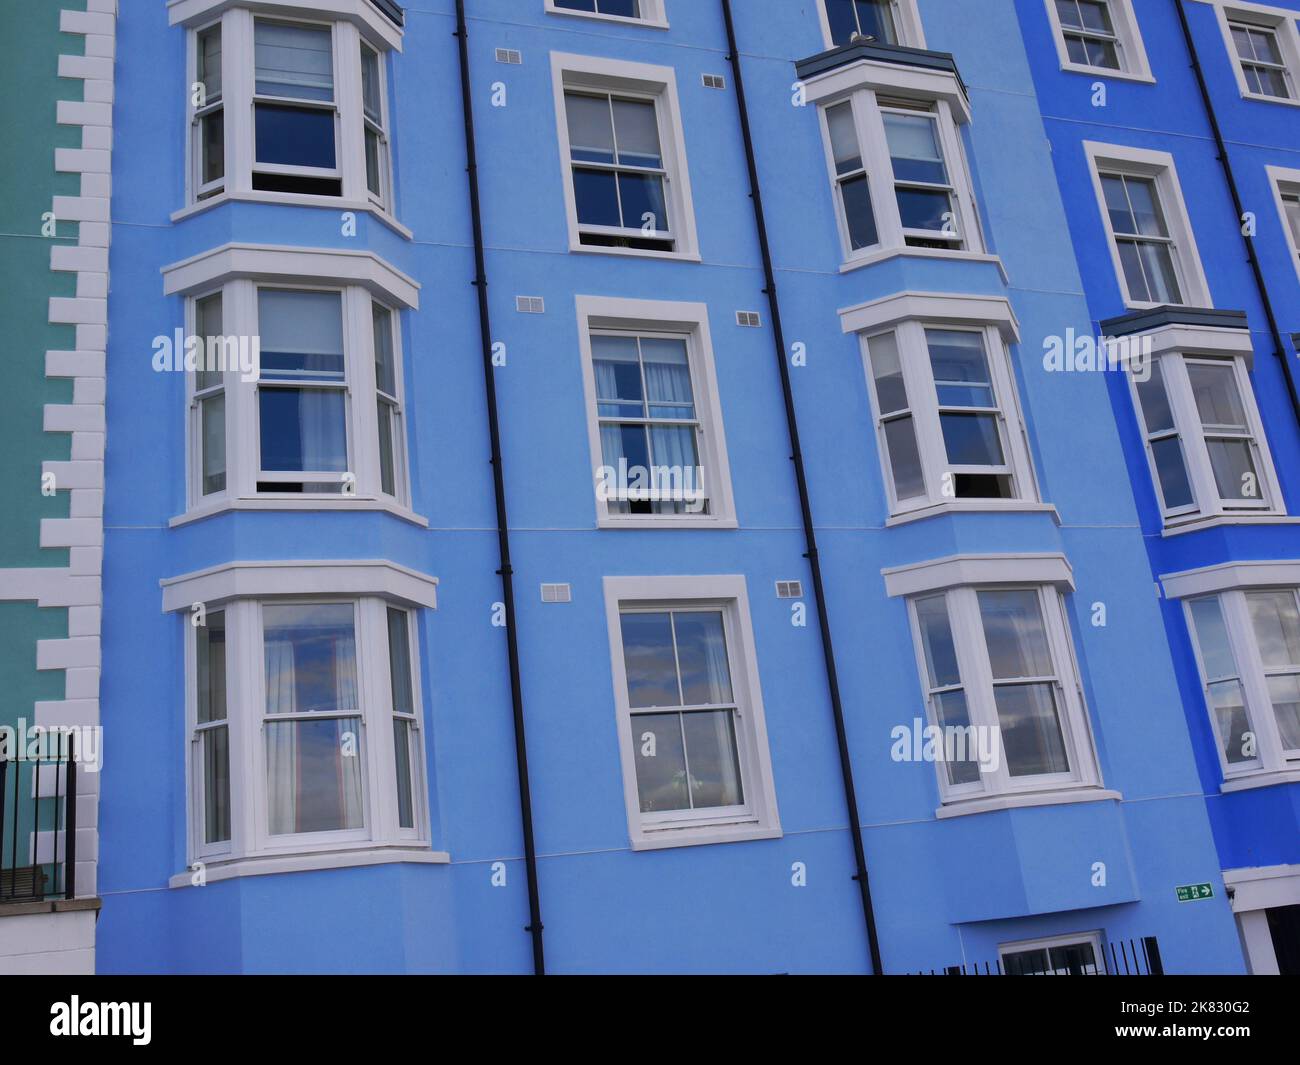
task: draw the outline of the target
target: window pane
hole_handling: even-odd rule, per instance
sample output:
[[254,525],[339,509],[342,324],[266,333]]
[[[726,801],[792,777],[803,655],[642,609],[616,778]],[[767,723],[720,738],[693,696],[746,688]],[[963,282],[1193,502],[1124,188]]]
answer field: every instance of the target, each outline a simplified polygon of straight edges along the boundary
[[868,178],[864,175],[841,182],[840,188],[851,249],[856,250],[874,246],[879,242]]
[[353,605],[343,604],[267,604],[262,607],[266,680],[266,710],[267,714],[326,713],[358,710]]
[[694,417],[694,399],[686,343],[682,340],[642,338],[640,344],[650,418],[690,419]]
[[696,809],[743,805],[744,800],[736,742],[733,711],[729,711],[685,714],[683,721],[690,774],[691,806]]
[[1034,589],[979,591],[978,599],[994,680],[1054,676],[1054,671],[1038,594]]
[[1136,228],[1127,231],[1139,235],[1165,237],[1169,235],[1156,197],[1155,182],[1151,179],[1127,177],[1124,179],[1132,209],[1132,217]]
[[[223,336],[224,329],[223,325],[222,294],[218,292],[196,301],[196,335],[204,344],[205,357],[209,345],[209,338],[218,338]],[[206,369],[206,356],[203,368],[196,371],[195,384],[196,392],[220,385],[222,381],[222,374],[216,369]]]
[[1138,232],[1126,191],[1124,177],[1114,175],[1102,175],[1102,183],[1105,200],[1113,231],[1117,234],[1133,234]]
[[1086,39],[1081,42],[1085,51],[1087,65],[1103,68],[1118,69],[1120,65],[1116,45],[1111,41],[1102,41],[1094,39]]
[[1130,299],[1135,302],[1153,303],[1160,302],[1152,289],[1148,284],[1143,263],[1143,257],[1139,246],[1136,242],[1122,240],[1117,243],[1122,267]]
[[1289,196],[1284,199],[1285,212],[1294,243],[1300,247],[1300,197],[1294,196]]
[[336,166],[335,139],[335,116],[331,110],[263,104],[255,106],[256,118],[256,162],[266,164],[307,167],[333,170]]
[[201,32],[198,36],[198,80],[204,84],[204,104],[212,104],[222,97],[222,41],[221,28],[219,24]]
[[869,338],[868,347],[878,407],[882,416],[910,408],[901,363],[896,334],[892,332]]
[[1163,243],[1144,243],[1137,246],[1142,260],[1142,267],[1147,281],[1149,301],[1164,304],[1180,304],[1182,299],[1170,246]]
[[929,688],[935,688],[953,686],[962,683],[947,607],[946,596],[938,595],[917,600],[915,606],[927,668]]
[[662,163],[655,104],[650,101],[641,101],[613,98],[612,105],[618,161],[621,165],[641,167],[660,168]]
[[[970,721],[964,690],[956,690],[936,694],[934,701],[939,726],[944,730],[945,742],[945,758],[949,750],[948,743],[952,743],[953,758],[945,762],[949,783],[954,786],[978,782],[981,776],[977,748],[970,730]],[[946,740],[949,735],[955,738],[951,741]]]
[[1244,704],[1242,687],[1238,681],[1233,680],[1209,685],[1208,696],[1223,748],[1225,760],[1230,764],[1235,764],[1255,761],[1257,745]]
[[409,720],[399,718],[393,720],[395,760],[396,786],[399,828],[413,829],[415,825],[411,761],[412,724]]
[[381,398],[377,402],[378,437],[381,479],[381,490],[385,495],[396,496],[396,489],[394,432],[396,419],[392,404]]
[[224,611],[217,611],[207,615],[205,624],[196,628],[197,666],[197,723],[202,725],[227,719],[226,676],[226,632]]
[[1152,361],[1150,378],[1144,382],[1137,382],[1136,388],[1148,434],[1153,434],[1174,429],[1175,423],[1163,378],[1163,371],[1159,361]]
[[372,49],[363,44],[360,51],[363,97],[363,107],[365,115],[378,125],[382,125],[382,115],[380,83],[380,63],[378,54]]
[[951,200],[948,192],[901,187],[895,191],[903,227],[907,229],[923,230],[935,233],[946,233],[955,236],[955,225],[952,215]]
[[618,195],[617,176],[614,172],[575,168],[573,174],[577,214],[580,224],[611,227],[620,227],[622,223]]
[[1215,364],[1196,361],[1187,361],[1187,371],[1202,423],[1207,428],[1228,428],[1245,429],[1247,421],[1233,366],[1229,363]]
[[711,705],[728,704],[733,701],[732,689],[722,615],[720,612],[679,612],[674,614],[678,661],[681,673],[683,697],[683,705]]
[[1251,446],[1247,440],[1207,440],[1207,446],[1219,496],[1223,501],[1262,501],[1262,494]]
[[226,486],[225,423],[225,393],[218,393],[200,401],[201,421],[201,452],[202,494],[207,495],[224,491]]
[[623,613],[620,618],[624,658],[629,692],[629,705],[633,707],[681,706],[670,614],[666,612],[651,613]]
[[259,391],[259,418],[261,469],[270,472],[344,472],[348,469],[345,400],[343,391],[305,388],[276,388],[262,387]]
[[649,227],[650,232],[667,233],[670,228],[664,192],[664,184],[662,176],[656,174],[620,173],[618,177],[618,190],[621,203],[621,222],[615,223],[629,229],[642,229]]
[[381,304],[371,301],[377,387],[380,391],[390,396],[397,396],[393,348],[393,321],[392,312]]
[[1293,675],[1268,677],[1269,692],[1283,748],[1289,751],[1300,749],[1300,677]]
[[894,44],[898,40],[889,0],[826,0],[826,11],[832,34],[832,40],[837,46],[849,43],[855,33],[860,33],[881,43]]
[[332,31],[328,28],[279,23],[257,20],[255,24],[255,66],[256,90],[258,94],[310,100],[332,100],[333,93]]
[[996,408],[983,336],[976,332],[932,329],[925,332],[940,407]]
[[1009,774],[1014,777],[1067,773],[1070,768],[1059,720],[1054,688],[1050,684],[1002,685],[994,688],[1002,742]]
[[224,110],[217,110],[200,118],[201,132],[201,147],[202,157],[200,182],[205,185],[224,178]]
[[592,335],[591,341],[599,414],[603,416],[645,416],[643,388],[638,341],[636,337]]
[[1197,643],[1207,677],[1211,680],[1239,675],[1229,639],[1220,601],[1216,596],[1191,601],[1190,608]]
[[263,288],[258,293],[261,352],[261,378],[292,379],[310,378],[337,381],[344,380],[344,356],[341,294],[337,292],[310,292]]
[[952,466],[1003,466],[1005,462],[997,416],[989,414],[959,414],[943,413],[940,418],[948,461]]
[[390,607],[386,610],[389,647],[390,676],[394,713],[411,715],[415,713],[412,683],[412,669],[409,624],[409,615],[402,610]]
[[1297,608],[1295,593],[1291,590],[1251,593],[1246,596],[1254,629],[1264,666],[1269,669],[1281,667],[1300,666],[1300,612]]
[[204,800],[204,840],[209,844],[229,841],[231,837],[230,828],[230,795],[229,730],[225,726],[202,731],[201,736]]
[[566,112],[571,155],[574,160],[612,164],[615,160],[613,130],[609,98],[573,93],[566,93]]
[[895,179],[899,181],[947,184],[947,174],[938,140],[936,122],[930,116],[884,113],[883,118],[892,161]]
[[1193,505],[1195,501],[1180,440],[1175,436],[1151,443],[1162,498],[1166,509],[1171,510]]
[[365,131],[365,160],[367,180],[367,190],[377,196],[382,196],[382,165],[381,161],[382,143],[380,135],[368,127]]
[[640,808],[643,813],[683,810],[691,808],[682,733],[681,714],[634,714],[631,722]]
[[837,174],[849,173],[863,168],[863,164],[855,126],[851,103],[842,103],[827,109],[827,120]]
[[[651,449],[651,467],[656,468],[667,468],[678,473],[681,477],[694,476],[694,471],[700,467],[700,463],[696,443],[697,429],[693,426],[652,426],[649,430]],[[682,487],[695,489],[702,486],[683,481]]]
[[913,419],[909,416],[892,420],[885,424],[885,433],[896,497],[900,502],[924,496],[926,490]]
[[364,827],[360,746],[361,720],[358,716],[332,719],[267,722],[266,727],[269,832],[274,835],[358,829]]

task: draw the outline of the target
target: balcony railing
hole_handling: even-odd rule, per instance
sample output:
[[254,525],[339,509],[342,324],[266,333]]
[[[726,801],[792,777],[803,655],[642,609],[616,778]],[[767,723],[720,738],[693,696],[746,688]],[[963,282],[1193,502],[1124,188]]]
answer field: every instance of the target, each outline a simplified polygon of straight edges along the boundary
[[35,902],[75,897],[77,762],[64,750],[54,755],[34,760],[0,760],[0,904]]

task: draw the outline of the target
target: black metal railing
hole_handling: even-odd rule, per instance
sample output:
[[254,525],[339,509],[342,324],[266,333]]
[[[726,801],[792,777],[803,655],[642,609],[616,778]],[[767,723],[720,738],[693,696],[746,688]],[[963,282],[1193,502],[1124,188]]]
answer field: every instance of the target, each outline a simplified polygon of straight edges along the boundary
[[1055,960],[1048,954],[1042,966],[1027,956],[1033,952],[1023,952],[990,962],[957,965],[916,975],[1119,975],[1124,976],[1165,974],[1156,936],[1133,939],[1112,939],[1100,945],[1099,954],[1094,952],[1090,961],[1076,953],[1065,959]]
[[34,902],[75,897],[77,763],[66,750],[33,760],[0,760],[0,903]]

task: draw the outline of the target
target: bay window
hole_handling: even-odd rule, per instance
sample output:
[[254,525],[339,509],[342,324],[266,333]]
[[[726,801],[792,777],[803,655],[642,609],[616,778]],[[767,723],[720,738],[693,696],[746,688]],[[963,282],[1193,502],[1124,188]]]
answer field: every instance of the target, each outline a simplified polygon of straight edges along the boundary
[[943,803],[956,804],[995,797],[1020,797],[1100,787],[1100,778],[1060,584],[1069,585],[1068,566],[1058,557],[970,557],[885,571],[890,595],[906,595],[929,725],[941,730],[948,759],[935,759]]
[[[337,563],[324,572],[314,562],[295,572],[294,564],[238,564],[167,582],[164,607],[183,610],[186,597],[211,595],[217,600],[196,625],[182,619],[190,633],[188,660],[191,805],[190,854],[217,867],[244,859],[337,850],[428,845],[428,824],[414,606],[434,604],[432,580],[382,564]],[[373,578],[374,594],[311,594],[308,587],[327,586],[335,576],[341,586],[363,587]],[[239,584],[250,572],[265,595],[249,598]]]
[[168,291],[188,296],[186,319],[190,516],[247,506],[386,509],[406,514],[409,497],[403,369],[399,309],[417,305],[415,286],[368,253],[297,251],[228,246],[166,270]]
[[605,582],[630,831],[634,850],[777,836],[780,832],[743,578],[707,577],[699,578],[607,578]]
[[[301,17],[296,5],[256,4],[256,12],[241,6],[227,7],[216,21],[203,25],[193,13],[172,12],[192,26],[189,63],[196,91],[191,101],[190,203],[198,203],[224,194],[228,197],[338,203],[389,210],[391,206],[391,170],[389,145],[386,54],[400,43],[400,33],[372,6],[357,0],[354,9],[331,21]],[[201,0],[195,10],[219,7]]]
[[1219,357],[1170,351],[1156,357],[1145,380],[1129,375],[1154,485],[1166,526],[1173,527],[1208,518],[1284,513],[1284,506],[1243,356]]
[[1039,503],[1007,342],[1015,338],[1012,320],[994,317],[1003,310],[993,301],[973,300],[988,307],[977,311],[960,297],[904,295],[843,312],[846,328],[860,333],[879,450],[891,512],[895,519],[923,515],[938,508],[1036,508]]

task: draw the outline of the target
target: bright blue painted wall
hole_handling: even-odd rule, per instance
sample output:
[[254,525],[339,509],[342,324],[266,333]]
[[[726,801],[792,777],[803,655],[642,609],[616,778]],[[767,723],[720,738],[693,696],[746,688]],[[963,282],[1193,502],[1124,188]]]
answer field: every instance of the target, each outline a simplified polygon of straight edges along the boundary
[[[356,239],[341,238],[335,211],[230,203],[171,224],[183,200],[183,95],[184,39],[158,8],[123,12],[119,40],[107,471],[103,715],[107,739],[101,817],[99,964],[104,971],[528,971],[530,955],[504,639],[489,617],[500,598],[451,0],[428,0],[408,13],[404,49],[392,64],[398,214],[414,241],[364,218]],[[668,0],[668,32],[544,14],[541,0],[473,0],[470,35],[494,330],[510,356],[497,378],[519,600],[519,637],[548,962],[551,971],[866,971],[868,961],[816,617],[796,629],[772,582],[809,576],[720,9],[706,0]],[[1034,89],[1045,81],[1017,42],[1033,6],[921,0],[929,47],[954,52],[976,115],[967,137],[985,231],[1009,278],[989,263],[900,260],[844,274],[815,112],[791,107],[794,61],[824,50],[814,4],[738,0],[736,16],[787,341],[806,344],[809,365],[792,371],[886,970],[898,973],[996,959],[998,942],[1103,928],[1112,939],[1157,935],[1170,971],[1241,971],[1241,952],[1225,899],[1180,906],[1173,886],[1213,879],[1219,868],[1181,682],[1154,590],[1143,530],[1150,514],[1103,376],[1049,374],[1041,366],[1042,339],[1109,313],[1080,279],[1110,269],[1059,156],[1054,163]],[[439,577],[439,610],[425,613],[420,631],[434,845],[450,852],[453,864],[284,874],[168,890],[185,861],[183,620],[161,614],[158,580],[234,559],[385,558]],[[229,241],[371,249],[422,283],[421,310],[402,315],[414,510],[430,518],[429,531],[384,514],[234,514],[168,529],[184,505],[184,381],[150,370],[151,340],[181,324],[182,300],[163,296],[159,268]],[[963,553],[1064,552],[1078,587],[1067,603],[1104,781],[1122,800],[938,819],[934,766],[890,760],[891,729],[925,715],[903,603],[886,598],[881,568]],[[722,574],[747,578],[783,838],[633,854],[627,835],[601,578],[611,575]],[[964,514],[890,529],[858,341],[841,333],[838,309],[905,289],[1007,295],[1022,327],[1015,365],[1042,493],[1059,514]],[[574,295],[707,302],[740,531],[596,531]],[[548,52],[622,57],[676,68],[703,264],[568,253]],[[543,607],[535,590],[542,580],[573,583],[573,604]],[[515,294],[545,296],[545,316],[516,315]],[[765,329],[737,329],[735,310],[761,310]],[[495,65],[494,47],[519,48],[523,66]],[[490,864],[508,862],[507,888],[490,887]],[[727,75],[726,93],[702,87],[704,72]],[[507,84],[508,107],[489,106],[494,81]],[[791,887],[792,863],[806,863],[808,887]],[[1091,626],[1095,602],[1107,604],[1108,626]],[[1106,885],[1092,885],[1095,862],[1107,865]],[[1169,129],[1189,111],[1169,105]]]

